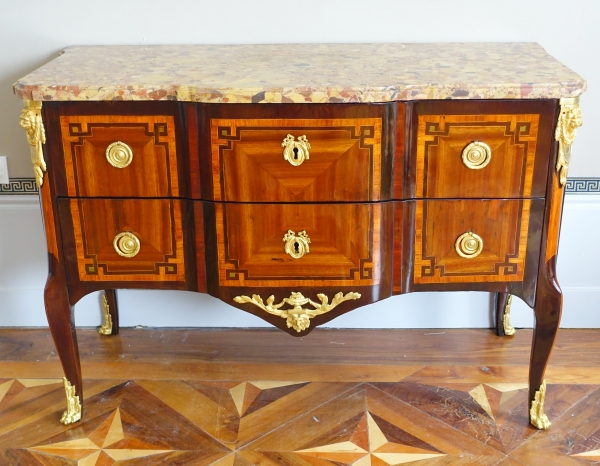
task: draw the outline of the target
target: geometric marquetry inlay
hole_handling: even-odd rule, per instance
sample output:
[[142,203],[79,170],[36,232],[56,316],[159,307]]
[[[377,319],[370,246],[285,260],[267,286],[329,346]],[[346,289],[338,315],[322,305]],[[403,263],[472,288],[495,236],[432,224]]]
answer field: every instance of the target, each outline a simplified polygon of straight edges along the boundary
[[[345,464],[370,466],[374,464],[385,465],[396,465],[445,456],[445,454],[435,450],[430,446],[426,448],[407,445],[389,441],[379,424],[386,424],[386,421],[366,411],[362,416],[351,432],[350,440],[333,443],[294,451],[301,457],[311,457],[324,459]],[[408,437],[410,435],[404,432],[404,436]]]
[[0,403],[4,397],[11,387],[13,383],[13,380],[9,380],[0,384]]
[[43,386],[55,384],[59,383],[59,385],[63,383],[62,379],[27,379],[22,378],[15,380],[26,388],[30,388]]
[[600,461],[600,449],[595,449],[597,450],[592,450],[585,452],[571,455],[571,456],[589,460],[589,461],[594,462],[591,464],[595,464],[598,461]]
[[261,396],[266,391],[273,393],[277,393],[276,397],[269,396],[267,400],[271,403],[291,393],[307,384],[307,382],[289,381],[250,381],[237,384],[229,389],[230,395],[234,403],[240,417],[251,413],[260,407],[264,406],[264,402],[261,403]]
[[[109,281],[116,280],[139,281],[183,281],[185,277],[182,222],[182,201],[161,199],[126,200],[96,199],[73,199],[60,204],[61,209],[69,209],[73,225],[79,279],[83,281]],[[134,234],[139,240],[139,252],[133,257],[125,257],[117,253],[113,244],[115,236],[123,232]]]
[[[253,202],[360,201],[379,200],[381,195],[381,118],[356,118],[345,119],[211,119],[212,172],[214,200]],[[301,164],[292,165],[284,159],[282,141],[289,136],[296,138],[305,136],[310,146],[310,156]]]
[[42,452],[55,456],[77,460],[78,466],[95,466],[103,452],[113,460],[120,461],[151,456],[171,452],[172,450],[113,448],[115,444],[125,439],[120,412],[118,408],[94,430],[85,437],[31,447],[30,450]]
[[[417,151],[416,158],[416,198],[514,198],[531,197],[535,168],[546,171],[544,166],[535,167],[539,115],[533,114],[503,115],[482,115],[419,115]],[[463,161],[463,150],[475,142],[485,143],[490,151],[489,163],[471,170]]]
[[[60,119],[68,196],[95,197],[178,197],[179,188],[174,119],[172,116],[132,115],[127,116],[113,115],[89,115],[85,116],[61,116]],[[130,164],[121,168],[112,164],[107,158],[107,152],[116,144],[120,147],[127,147],[130,155]]]
[[[378,284],[380,277],[380,255],[382,210],[391,208],[391,204],[348,204],[344,203],[330,204],[270,204],[216,203],[216,218],[219,267],[219,284],[223,286],[354,286]],[[285,252],[285,243],[282,239],[289,230],[306,232],[310,239],[310,251],[297,260]]]
[[517,394],[521,390],[525,390],[528,388],[528,384],[518,383],[508,383],[503,382],[499,383],[492,383],[480,384],[468,391],[468,393],[476,403],[480,405],[493,421],[495,417],[499,412],[501,403],[505,403]]
[[[525,266],[525,257],[530,221],[531,200],[416,200],[415,251],[414,283],[452,283],[506,281],[523,281]],[[458,254],[455,244],[458,238],[470,231],[481,238],[482,248],[480,254],[472,258],[464,257]]]
[[494,415],[485,391],[483,384],[479,384],[479,385],[472,389],[468,392],[471,396],[485,411],[492,419],[494,419]]
[[522,382],[502,382],[514,377],[497,373],[498,382],[484,382],[490,375],[476,369],[463,381],[445,382],[446,369],[437,376],[429,367],[430,383],[410,382],[411,376],[397,382],[329,382],[258,380],[236,381],[154,379],[88,381],[88,418],[75,425],[57,428],[56,420],[63,408],[64,392],[60,379],[1,379],[0,414],[5,422],[0,428],[0,464],[97,466],[119,464],[190,464],[226,466],[253,465],[385,466],[411,464],[501,464],[508,456],[516,464],[538,464],[532,459],[540,457],[548,464],[565,464],[570,460],[588,464],[598,460],[598,428],[591,420],[599,417],[600,387],[591,382],[585,385],[566,384],[549,386],[549,396],[562,401],[552,405],[553,436],[538,436],[529,425],[527,413],[528,385]]

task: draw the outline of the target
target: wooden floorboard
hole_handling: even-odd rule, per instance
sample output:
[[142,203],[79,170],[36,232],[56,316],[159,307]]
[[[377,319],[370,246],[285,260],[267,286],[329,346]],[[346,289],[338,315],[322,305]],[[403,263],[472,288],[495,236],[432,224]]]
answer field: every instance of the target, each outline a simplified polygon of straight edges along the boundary
[[117,337],[101,337],[94,328],[77,330],[84,378],[84,417],[81,423],[63,427],[58,421],[65,405],[61,368],[48,329],[1,329],[0,334],[0,465],[142,465],[165,464],[229,466],[266,465],[328,466],[333,465],[377,466],[399,464],[432,465],[531,465],[594,464],[600,462],[600,330],[561,330],[547,373],[546,411],[553,424],[548,431],[537,431],[527,423],[527,381],[531,331],[520,329],[515,337],[500,338],[486,330],[316,330],[306,337],[296,338],[272,329],[243,330],[123,329]]
[[[532,334],[531,329],[519,330],[514,337],[499,338],[490,330],[377,330],[369,329],[353,330],[317,329],[307,336],[297,338],[275,329],[139,329],[125,328],[116,336],[101,339],[95,329],[77,329],[81,360],[110,362],[135,361],[169,362],[176,361],[294,363],[318,363],[394,365],[440,365],[451,361],[453,365],[528,365]],[[48,329],[1,329],[0,334],[0,361],[58,361]],[[557,366],[600,367],[600,346],[599,331],[592,329],[561,329],[550,362]]]

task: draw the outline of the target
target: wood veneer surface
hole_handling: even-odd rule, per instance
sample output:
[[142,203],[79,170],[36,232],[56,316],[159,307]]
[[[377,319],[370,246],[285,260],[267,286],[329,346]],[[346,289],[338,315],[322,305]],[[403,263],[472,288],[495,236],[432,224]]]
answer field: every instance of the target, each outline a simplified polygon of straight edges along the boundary
[[[529,101],[424,101],[413,104],[411,113],[413,137],[410,149],[415,158],[415,197],[446,198],[523,198],[544,196],[553,129],[555,122],[556,101],[549,100]],[[470,169],[462,162],[462,151],[472,141],[486,142],[491,148],[491,157],[488,165],[479,169]]]
[[[216,204],[217,233],[219,257],[219,280],[221,286],[326,286],[377,285],[380,281],[381,269],[380,260],[382,237],[392,228],[384,224],[386,216],[381,213],[385,210],[391,211],[391,203],[379,204],[341,204]],[[310,237],[310,251],[297,260],[284,252],[283,237],[289,230],[299,235],[302,230]]]
[[[215,200],[250,202],[295,202],[368,201],[381,199],[381,171],[390,169],[381,165],[381,130],[382,120],[377,118],[363,119],[232,119],[211,119],[211,134],[214,196]],[[301,165],[295,166],[282,158],[282,142],[289,134],[298,139],[304,136],[310,145],[309,156]]]
[[[58,204],[64,218],[70,212],[74,232],[68,231],[68,235],[73,234],[75,241],[69,241],[66,248],[69,261],[77,262],[78,277],[80,281],[108,281],[112,280],[135,281],[185,281],[185,273],[182,216],[183,205],[187,201],[155,199],[127,199],[123,200],[97,199],[59,199]],[[114,238],[121,232],[129,232],[136,235],[140,243],[139,251],[134,257],[124,258],[117,253],[113,245]],[[75,282],[74,277],[69,277]]]
[[[68,192],[69,197],[179,197],[179,191],[174,117],[168,116],[133,116],[107,115],[89,116],[61,116],[61,126]],[[112,166],[107,159],[106,152],[109,145],[120,141],[130,148],[132,155],[129,165],[123,168]]]

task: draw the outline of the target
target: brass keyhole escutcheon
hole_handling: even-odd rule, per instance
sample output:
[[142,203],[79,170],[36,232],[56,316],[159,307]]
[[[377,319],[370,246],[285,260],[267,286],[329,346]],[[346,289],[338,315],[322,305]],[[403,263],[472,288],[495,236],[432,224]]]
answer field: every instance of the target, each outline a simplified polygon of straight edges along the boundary
[[458,237],[455,243],[455,249],[458,255],[464,258],[468,259],[472,259],[478,256],[481,252],[483,248],[483,239],[471,231],[468,231]]
[[304,161],[309,159],[309,150],[311,146],[305,135],[299,137],[297,141],[295,140],[294,136],[288,134],[282,143],[282,147],[284,147],[283,154],[284,160],[287,160],[292,166],[300,166]]
[[133,233],[129,232],[122,232],[115,236],[113,242],[113,246],[116,252],[122,257],[131,258],[138,254],[140,250],[141,245],[139,240]]
[[108,146],[105,152],[106,157],[108,162],[114,167],[119,168],[124,168],[131,164],[133,157],[133,153],[131,147],[125,143],[120,141],[116,141]]
[[479,141],[474,141],[465,147],[462,153],[462,160],[467,168],[476,170],[481,169],[488,165],[491,159],[491,148],[486,143]]
[[297,236],[294,231],[288,229],[288,232],[284,235],[283,240],[285,242],[284,249],[285,253],[289,254],[292,258],[297,259],[302,257],[309,252],[309,247],[310,239],[305,231],[300,231]]

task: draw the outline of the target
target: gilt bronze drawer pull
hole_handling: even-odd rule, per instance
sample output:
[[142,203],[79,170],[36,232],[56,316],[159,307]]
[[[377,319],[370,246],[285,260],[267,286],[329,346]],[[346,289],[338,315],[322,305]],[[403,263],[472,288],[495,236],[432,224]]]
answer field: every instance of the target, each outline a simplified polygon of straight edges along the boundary
[[125,143],[120,141],[116,141],[108,146],[105,152],[106,157],[108,161],[113,167],[120,168],[124,168],[131,164],[133,157],[133,153],[131,147]]
[[288,161],[292,166],[300,166],[304,161],[309,159],[309,150],[311,146],[305,135],[299,137],[296,142],[294,136],[288,134],[282,143],[282,147],[284,147],[283,154],[284,159]]
[[455,243],[455,249],[457,253],[462,257],[467,259],[471,259],[477,257],[481,252],[483,248],[483,242],[482,238],[470,231],[468,231],[458,237]]
[[122,232],[115,236],[113,241],[113,245],[115,250],[119,255],[124,257],[129,258],[133,257],[139,253],[140,249],[140,241],[133,233],[129,232]]
[[462,160],[466,167],[470,169],[481,169],[488,165],[491,159],[491,148],[486,143],[479,141],[474,141],[465,147],[462,152]]
[[297,236],[294,231],[288,229],[288,232],[284,235],[283,240],[285,243],[284,249],[285,253],[289,254],[292,258],[297,259],[301,258],[307,253],[309,253],[309,247],[310,239],[305,231],[300,231]]

